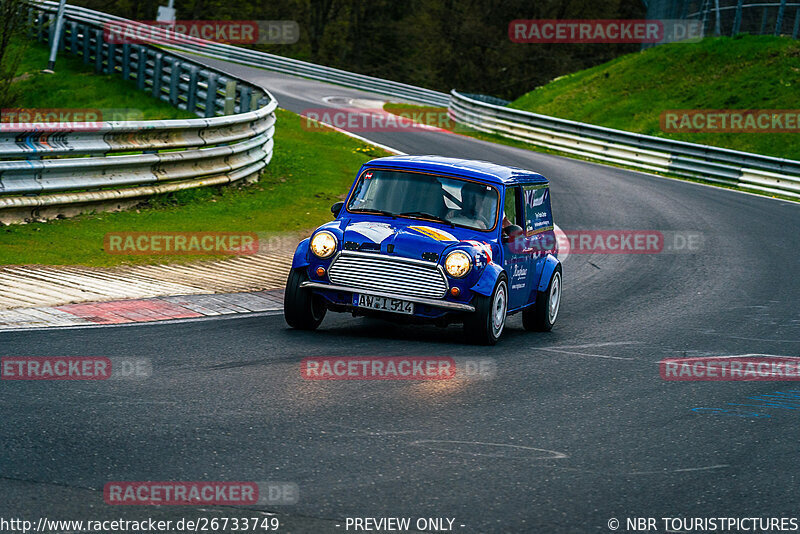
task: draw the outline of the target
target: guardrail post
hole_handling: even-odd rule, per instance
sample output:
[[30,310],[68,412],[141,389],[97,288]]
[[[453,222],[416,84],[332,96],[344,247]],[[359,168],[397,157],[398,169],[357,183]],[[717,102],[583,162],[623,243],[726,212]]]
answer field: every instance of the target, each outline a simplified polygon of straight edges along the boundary
[[210,118],[216,116],[216,101],[219,75],[210,71],[208,76],[206,100],[205,103],[205,117]]
[[251,95],[250,104],[250,110],[254,110],[259,108],[259,101],[264,95],[263,93],[257,90],[253,90]]
[[170,85],[169,92],[169,101],[172,105],[178,107],[180,87],[179,86],[182,63],[177,58],[169,57],[165,59],[171,63]]
[[783,21],[786,5],[786,0],[781,0],[778,12],[776,19],[776,24],[774,34],[775,36],[779,36],[781,33]]
[[199,67],[192,65],[186,65],[189,72],[189,76],[187,98],[187,111],[194,113],[196,112],[196,107],[198,84],[198,77]]
[[157,52],[154,56],[153,76],[152,95],[156,98],[160,99],[162,75],[162,54]]
[[47,17],[48,23],[47,21],[46,43],[52,44],[55,28],[55,18],[53,14],[48,14]]
[[83,36],[82,43],[83,43],[82,50],[83,61],[86,65],[90,62],[91,52],[91,47],[90,43],[91,41],[90,28],[86,25],[82,25],[82,30]]
[[248,86],[240,86],[240,108],[239,110],[242,114],[251,110],[250,103],[251,105],[252,89]]
[[130,76],[130,69],[131,55],[130,44],[126,43],[122,45],[122,74],[123,80],[128,80]]
[[36,33],[36,37],[37,41],[41,42],[43,41],[44,25],[44,21],[45,17],[43,12],[39,12],[37,16]]
[[237,82],[234,80],[228,80],[226,84],[224,106],[224,115],[231,115],[235,113],[235,106],[236,92]]
[[78,50],[77,41],[77,23],[73,21],[69,21],[67,27],[69,34],[69,50],[71,54],[76,55]]
[[743,0],[738,0],[736,9],[732,31],[731,35],[734,36],[738,34],[740,30],[741,24],[743,4]]
[[102,30],[94,29],[95,39],[95,71],[98,73],[102,73],[103,67],[103,38]]
[[35,20],[36,20],[33,8],[28,7],[27,13],[26,30],[26,34],[28,38],[33,38],[35,34],[34,29]]
[[147,48],[140,44],[137,48],[137,87],[141,90],[145,90],[146,86],[146,69],[148,58]]
[[106,73],[110,74],[114,74],[115,72],[116,56],[117,44],[107,43],[107,50],[108,56]]

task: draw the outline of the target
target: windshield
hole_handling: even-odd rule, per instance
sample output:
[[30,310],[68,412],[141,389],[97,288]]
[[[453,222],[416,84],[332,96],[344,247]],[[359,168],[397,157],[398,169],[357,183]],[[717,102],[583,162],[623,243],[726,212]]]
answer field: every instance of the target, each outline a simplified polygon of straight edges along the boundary
[[499,196],[496,189],[487,185],[458,179],[411,172],[380,170],[368,170],[362,174],[354,190],[347,207],[349,211],[372,211],[406,217],[435,219],[449,224],[481,230],[489,230],[495,227]]

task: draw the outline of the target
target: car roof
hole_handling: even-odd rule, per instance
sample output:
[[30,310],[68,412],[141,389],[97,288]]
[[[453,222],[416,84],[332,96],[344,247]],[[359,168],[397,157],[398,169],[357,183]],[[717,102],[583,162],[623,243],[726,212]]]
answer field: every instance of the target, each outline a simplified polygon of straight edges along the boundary
[[529,170],[482,161],[427,155],[403,155],[375,159],[365,164],[364,167],[377,167],[417,171],[458,176],[495,184],[510,185],[533,183],[548,184],[548,180],[540,174]]

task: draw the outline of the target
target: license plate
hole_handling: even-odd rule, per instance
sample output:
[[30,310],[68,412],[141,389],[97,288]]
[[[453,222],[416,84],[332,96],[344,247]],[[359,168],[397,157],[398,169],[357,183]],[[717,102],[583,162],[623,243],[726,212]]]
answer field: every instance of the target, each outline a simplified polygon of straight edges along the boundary
[[361,294],[353,294],[353,305],[359,307],[395,313],[406,314],[414,314],[414,303],[398,299],[379,297]]

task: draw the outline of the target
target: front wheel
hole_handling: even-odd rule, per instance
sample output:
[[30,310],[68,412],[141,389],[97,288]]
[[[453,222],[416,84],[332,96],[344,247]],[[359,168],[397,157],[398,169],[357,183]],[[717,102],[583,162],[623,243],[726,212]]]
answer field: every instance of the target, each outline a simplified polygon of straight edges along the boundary
[[308,276],[304,268],[291,269],[287,282],[284,298],[284,316],[288,325],[294,328],[304,330],[314,330],[320,325],[326,313],[326,309],[322,298],[313,294],[310,289],[301,287],[301,283],[308,280]]
[[470,342],[486,345],[493,345],[497,343],[503,331],[506,319],[508,306],[508,288],[505,274],[501,274],[491,296],[476,295],[474,303],[476,310],[464,322],[465,333]]
[[536,300],[533,306],[530,306],[523,311],[523,325],[526,330],[539,331],[550,331],[553,327],[559,312],[562,289],[562,271],[559,264],[556,268],[550,280],[547,290],[543,292],[538,292]]

